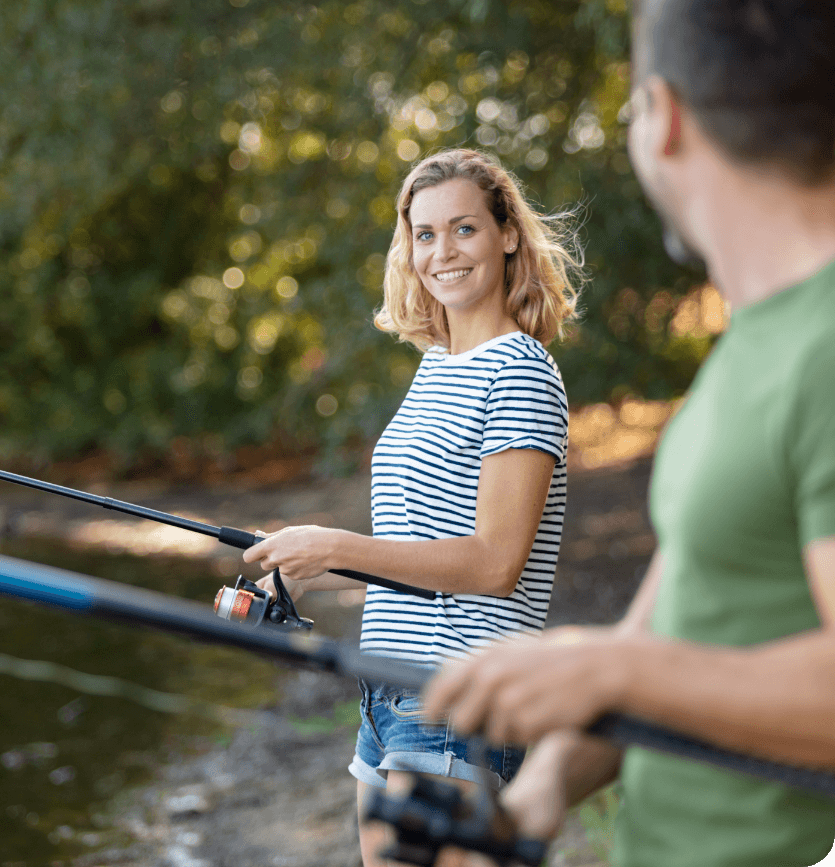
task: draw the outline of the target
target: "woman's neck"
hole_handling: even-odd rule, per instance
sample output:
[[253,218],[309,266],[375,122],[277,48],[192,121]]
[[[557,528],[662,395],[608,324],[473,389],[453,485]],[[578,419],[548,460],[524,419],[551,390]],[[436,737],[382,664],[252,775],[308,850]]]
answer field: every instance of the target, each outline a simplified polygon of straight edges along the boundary
[[450,339],[449,354],[456,355],[467,352],[492,339],[519,330],[519,326],[511,317],[504,314],[492,320],[462,320],[450,315],[448,310],[448,320],[450,332]]

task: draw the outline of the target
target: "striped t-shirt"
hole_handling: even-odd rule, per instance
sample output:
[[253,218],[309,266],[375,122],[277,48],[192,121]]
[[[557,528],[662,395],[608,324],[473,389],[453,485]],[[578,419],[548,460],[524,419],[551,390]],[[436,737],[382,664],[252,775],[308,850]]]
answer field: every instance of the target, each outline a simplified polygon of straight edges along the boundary
[[452,356],[440,349],[427,350],[402,405],[376,444],[372,464],[372,516],[374,537],[407,540],[429,540],[473,535],[475,528],[477,487],[483,458],[507,449],[537,449],[555,456],[556,462],[547,499],[530,555],[513,593],[507,599],[481,595],[436,593],[433,601],[369,585],[362,622],[361,651],[430,666],[450,657],[460,657],[507,634],[542,629],[552,590],[564,516],[566,493],[567,404],[561,377],[553,359],[538,341],[519,331],[492,339],[468,352]]

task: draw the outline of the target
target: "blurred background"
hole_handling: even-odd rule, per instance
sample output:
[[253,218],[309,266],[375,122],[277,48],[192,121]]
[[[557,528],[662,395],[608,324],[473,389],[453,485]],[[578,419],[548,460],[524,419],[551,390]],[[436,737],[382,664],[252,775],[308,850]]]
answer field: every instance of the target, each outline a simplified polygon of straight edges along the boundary
[[[589,279],[582,296],[583,315],[565,342],[549,347],[563,372],[572,412],[569,513],[550,622],[608,622],[620,614],[641,575],[653,543],[644,508],[649,462],[658,435],[725,322],[723,302],[700,273],[673,266],[664,253],[658,221],[643,199],[625,153],[629,34],[627,0],[369,0],[310,3],[269,0],[21,0],[0,9],[0,466],[223,525],[268,529],[312,521],[368,532],[368,460],[373,443],[397,407],[420,360],[416,351],[373,329],[398,187],[413,162],[444,146],[476,147],[497,155],[544,214],[575,208]],[[3,599],[0,716],[0,866],[123,863],[185,867],[353,864],[352,784],[345,771],[353,735],[350,690],[298,678],[236,651],[199,648],[174,638],[140,636]],[[109,517],[4,483],[0,496],[1,552],[208,601],[241,565],[205,540]],[[603,800],[554,849],[553,865],[604,863],[612,801]],[[355,635],[361,597],[312,604],[319,629],[339,637]],[[295,818],[278,827],[276,801],[319,773],[324,782],[293,802]],[[68,670],[118,678],[120,695],[101,695],[102,682],[69,675]],[[242,723],[200,702],[268,712]],[[186,697],[189,709],[155,698],[141,689]],[[304,728],[304,715],[324,722]]]
[[470,146],[496,153],[544,213],[579,205],[590,282],[583,296],[584,319],[564,345],[551,347],[565,376],[571,405],[678,396],[686,387],[722,320],[721,305],[700,284],[700,277],[671,265],[663,252],[656,218],[645,204],[626,157],[624,107],[628,94],[627,0],[511,0],[368,0],[314,4],[255,0],[26,0],[3,9],[0,160],[0,459],[33,464],[98,455],[112,473],[145,472],[157,462],[182,475],[247,459],[246,445],[272,457],[316,456],[316,467],[331,474],[350,470],[396,408],[419,360],[417,353],[371,327],[372,311],[381,303],[381,274],[394,223],[395,195],[412,162],[443,146]]

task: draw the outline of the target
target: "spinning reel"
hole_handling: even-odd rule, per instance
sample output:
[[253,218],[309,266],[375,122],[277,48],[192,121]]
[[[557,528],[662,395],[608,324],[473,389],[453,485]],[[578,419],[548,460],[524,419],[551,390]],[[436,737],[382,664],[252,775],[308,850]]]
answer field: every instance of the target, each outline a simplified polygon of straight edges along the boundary
[[233,589],[224,585],[218,592],[214,602],[214,611],[219,617],[255,628],[261,625],[277,628],[283,631],[302,630],[312,630],[313,621],[300,616],[280,576],[279,570],[275,569],[272,574],[276,595],[274,600],[270,593],[240,575]]
[[363,809],[363,821],[381,821],[393,827],[396,837],[395,844],[380,856],[418,867],[434,867],[441,848],[452,846],[484,854],[499,865],[520,864],[529,867],[540,867],[547,853],[547,844],[543,841],[518,837],[508,814],[500,807],[494,791],[487,785],[480,785],[476,797],[465,797],[456,786],[440,782],[422,774],[414,774],[412,787],[404,797],[391,796],[376,788],[371,788]]

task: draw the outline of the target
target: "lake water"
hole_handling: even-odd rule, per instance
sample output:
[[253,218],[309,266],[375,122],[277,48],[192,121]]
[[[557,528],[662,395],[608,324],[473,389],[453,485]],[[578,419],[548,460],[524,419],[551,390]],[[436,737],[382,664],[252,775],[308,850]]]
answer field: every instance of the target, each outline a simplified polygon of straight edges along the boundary
[[[230,729],[197,711],[178,714],[149,709],[134,700],[85,693],[83,682],[68,686],[64,667],[88,674],[114,677],[145,688],[234,708],[254,708],[272,703],[280,686],[281,673],[271,662],[238,650],[207,645],[153,631],[113,625],[0,596],[0,842],[0,867],[64,867],[76,856],[121,842],[107,817],[107,803],[114,795],[148,780],[159,764],[229,737]],[[234,583],[235,575],[217,577],[205,566],[182,560],[82,554],[46,544],[6,540],[0,546],[4,554],[211,604],[220,585]],[[24,679],[28,672],[19,660],[36,660],[53,664],[45,673],[57,676],[61,683]]]

